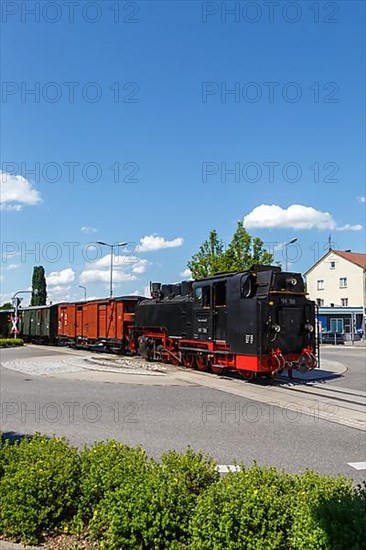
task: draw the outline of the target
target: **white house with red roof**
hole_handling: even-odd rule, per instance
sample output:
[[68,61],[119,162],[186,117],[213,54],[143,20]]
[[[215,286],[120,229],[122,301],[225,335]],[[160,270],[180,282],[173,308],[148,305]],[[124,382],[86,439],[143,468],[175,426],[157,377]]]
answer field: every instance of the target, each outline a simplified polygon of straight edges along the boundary
[[345,307],[350,306],[359,306],[366,307],[366,254],[343,251],[330,250],[305,273],[309,298],[317,302],[318,306],[329,306],[334,307],[341,306]]
[[[366,254],[343,251],[330,250],[305,273],[309,298],[315,301],[319,307],[319,317],[322,322],[322,328],[326,331],[350,334],[358,329],[365,333],[364,324],[366,309]],[[354,330],[350,330],[353,324]]]

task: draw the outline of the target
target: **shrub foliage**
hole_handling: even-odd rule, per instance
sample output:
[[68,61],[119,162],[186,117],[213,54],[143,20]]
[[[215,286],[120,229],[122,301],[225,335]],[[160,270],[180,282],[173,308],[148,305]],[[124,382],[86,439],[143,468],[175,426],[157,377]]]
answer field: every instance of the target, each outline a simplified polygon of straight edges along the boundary
[[22,346],[24,343],[25,342],[21,339],[17,338],[0,338],[0,347],[5,347]]
[[18,538],[25,542],[33,543],[38,541],[44,533],[50,533],[60,528],[61,524],[75,513],[75,504],[78,496],[79,470],[77,450],[69,445],[65,440],[57,438],[50,439],[37,435],[30,439],[24,439],[19,443],[15,443],[11,446],[6,443],[1,450],[1,466],[2,476],[0,482],[0,531],[3,535]]
[[298,476],[255,465],[220,478],[216,470],[216,463],[210,458],[189,448],[184,454],[172,451],[163,455],[160,461],[149,458],[141,448],[134,448],[115,441],[100,442],[79,452],[64,439],[36,436],[11,445],[6,442],[0,446],[0,536],[35,543],[50,535],[72,532],[90,539],[101,549],[204,550],[276,550],[341,550],[345,549],[362,550],[365,538],[366,486],[354,488],[350,480],[319,475],[308,471]]

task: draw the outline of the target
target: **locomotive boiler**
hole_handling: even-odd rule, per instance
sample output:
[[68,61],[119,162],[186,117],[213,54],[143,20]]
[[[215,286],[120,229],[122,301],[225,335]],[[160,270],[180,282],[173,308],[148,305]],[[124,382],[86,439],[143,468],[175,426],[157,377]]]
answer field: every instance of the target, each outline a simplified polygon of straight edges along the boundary
[[197,281],[171,285],[151,284],[152,299],[143,300],[136,305],[134,326],[130,335],[130,348],[149,360],[161,361],[221,374],[226,370],[237,370],[245,379],[251,379],[258,375],[272,376],[287,370],[291,375],[293,368],[303,372],[313,369],[317,365],[315,335],[315,304],[306,297],[303,279],[299,273],[282,272],[281,267],[256,265],[247,271],[221,274]]

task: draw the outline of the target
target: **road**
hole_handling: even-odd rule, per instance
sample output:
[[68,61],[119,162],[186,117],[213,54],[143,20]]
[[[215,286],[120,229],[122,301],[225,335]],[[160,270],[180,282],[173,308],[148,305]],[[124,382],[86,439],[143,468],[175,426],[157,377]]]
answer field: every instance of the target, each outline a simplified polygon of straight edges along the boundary
[[339,346],[321,346],[321,359],[323,358],[328,360],[337,361],[347,366],[348,370],[346,374],[332,381],[332,385],[343,386],[352,389],[366,391],[366,347],[354,347],[337,345]]
[[[358,355],[353,351],[323,350],[324,355],[340,358],[339,352],[353,366],[340,381],[332,380],[304,387],[282,385],[260,387],[236,380],[223,380],[218,377],[173,368],[165,375],[125,374],[78,368],[84,353],[31,346],[23,348],[3,350],[1,374],[2,431],[9,436],[39,432],[49,435],[67,436],[74,444],[81,445],[102,439],[114,438],[133,445],[140,444],[152,455],[158,457],[169,449],[184,450],[188,445],[209,453],[221,464],[231,464],[237,461],[249,465],[255,460],[260,464],[274,465],[292,472],[303,471],[306,467],[325,474],[344,474],[358,483],[365,479],[366,470],[357,470],[348,464],[365,462],[365,432],[343,424],[351,421],[356,425],[362,417],[361,392],[357,389],[347,389],[347,378],[352,386],[362,374]],[[62,364],[61,370],[52,370],[52,365]],[[19,362],[22,370],[14,370]]]

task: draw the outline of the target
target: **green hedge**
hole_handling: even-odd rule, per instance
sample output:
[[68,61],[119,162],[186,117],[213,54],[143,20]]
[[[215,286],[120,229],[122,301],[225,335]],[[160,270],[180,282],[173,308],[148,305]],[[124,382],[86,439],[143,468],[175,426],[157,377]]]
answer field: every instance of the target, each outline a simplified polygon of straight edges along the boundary
[[292,475],[270,468],[255,466],[220,477],[216,470],[216,463],[210,458],[189,448],[185,453],[170,452],[162,456],[160,461],[149,458],[141,448],[135,448],[113,441],[98,443],[79,451],[63,439],[49,439],[38,435],[13,445],[4,442],[0,448],[0,535],[32,544],[55,534],[68,533],[92,540],[100,549],[243,550],[310,550],[362,550],[365,538],[366,486],[354,488],[349,480],[339,477],[334,478],[309,472],[299,475]]
[[24,345],[24,341],[22,339],[16,338],[0,338],[0,347],[5,347],[22,346]]

